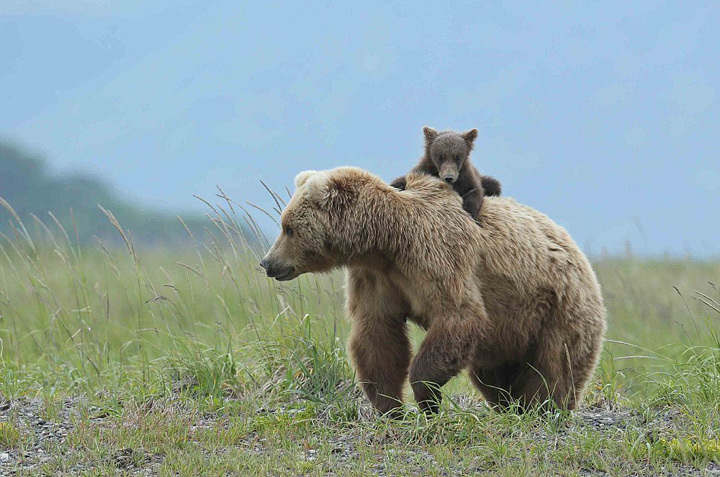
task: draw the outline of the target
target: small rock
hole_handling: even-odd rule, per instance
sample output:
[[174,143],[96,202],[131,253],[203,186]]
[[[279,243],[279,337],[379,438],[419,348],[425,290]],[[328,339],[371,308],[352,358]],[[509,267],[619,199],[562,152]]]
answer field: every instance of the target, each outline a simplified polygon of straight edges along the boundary
[[7,453],[3,452],[4,453],[0,453],[0,462],[4,462],[9,461],[10,457],[11,456]]

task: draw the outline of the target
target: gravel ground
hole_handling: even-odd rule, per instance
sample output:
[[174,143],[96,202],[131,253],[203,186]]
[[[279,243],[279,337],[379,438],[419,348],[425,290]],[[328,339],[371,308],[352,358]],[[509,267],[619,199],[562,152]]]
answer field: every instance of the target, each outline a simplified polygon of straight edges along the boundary
[[76,400],[68,399],[61,406],[55,419],[48,421],[41,417],[42,401],[38,400],[27,400],[4,401],[0,407],[0,421],[11,423],[20,433],[23,444],[20,450],[12,449],[3,451],[0,455],[0,474],[9,475],[18,470],[31,470],[50,460],[52,456],[52,451],[64,444],[68,431],[71,427],[71,415],[75,415]]
[[[0,476],[13,475],[18,473],[43,475],[42,466],[54,458],[65,456],[70,452],[79,453],[82,449],[73,449],[65,440],[76,422],[82,419],[93,421],[93,425],[102,426],[106,416],[101,409],[90,406],[81,397],[66,399],[54,407],[52,418],[45,418],[44,403],[38,399],[8,401],[0,399],[0,423],[9,422],[22,434],[22,444],[13,449],[0,449]],[[650,422],[644,422],[641,416],[629,410],[598,407],[581,409],[574,414],[568,426],[588,426],[598,431],[624,430],[631,425],[660,430],[672,429],[675,421],[683,417],[677,413],[669,412]],[[125,448],[113,453],[111,458],[116,468],[125,475],[156,475],[163,460],[163,455],[149,453],[142,449]],[[328,441],[332,449],[333,463],[339,475],[343,469],[354,465],[361,457],[357,449],[358,441],[382,438],[382,436],[362,437],[356,426],[343,433],[334,436]],[[433,455],[420,449],[408,459],[408,471],[416,475],[423,475],[423,471],[435,463]],[[691,466],[679,464],[668,470],[665,475],[703,475],[720,476],[720,466],[713,464],[701,471]],[[268,451],[263,438],[251,432],[241,445],[247,451],[257,456]],[[227,425],[227,420],[206,416],[199,420],[195,426],[211,427]],[[79,463],[70,469],[70,473],[83,473],[93,470],[90,463],[83,464],[83,459],[79,459]],[[373,472],[377,475],[386,476],[382,454],[378,454]],[[371,409],[363,404],[359,418],[362,422],[376,419]],[[555,439],[558,445],[564,445],[563,432],[550,436],[538,431],[537,439]],[[307,449],[302,457],[309,462],[319,459],[314,449]],[[595,476],[609,475],[595,469],[582,469],[581,475]],[[460,398],[460,406],[478,406],[476,400]],[[390,448],[393,439],[390,435],[385,452],[399,454],[403,450]],[[284,413],[283,409],[260,409],[257,414]]]
[[[81,419],[81,409],[99,426],[106,417],[99,408],[88,406],[83,398],[67,398],[55,407],[56,411],[52,418],[45,419],[44,402],[39,399],[0,401],[0,422],[9,422],[20,432],[22,444],[13,449],[0,451],[0,476],[10,476],[18,473],[44,475],[43,465],[52,460],[67,454],[69,447],[66,442],[67,435],[77,421]],[[161,457],[145,453],[142,449],[128,449],[117,451],[112,457],[115,465],[127,475],[156,475],[155,469],[161,461]],[[81,463],[69,469],[72,474],[79,474],[91,470]]]

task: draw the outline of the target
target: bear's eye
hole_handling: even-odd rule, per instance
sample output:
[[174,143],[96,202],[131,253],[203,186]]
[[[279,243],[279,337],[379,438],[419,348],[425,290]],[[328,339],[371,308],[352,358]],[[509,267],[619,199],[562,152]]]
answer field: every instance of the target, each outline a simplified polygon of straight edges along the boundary
[[456,161],[459,161],[460,159],[460,155],[456,155],[455,158]]
[[438,155],[437,158],[438,161],[442,161],[443,159],[443,155]]
[[284,232],[286,236],[292,236],[294,233],[294,229],[286,226],[284,229]]

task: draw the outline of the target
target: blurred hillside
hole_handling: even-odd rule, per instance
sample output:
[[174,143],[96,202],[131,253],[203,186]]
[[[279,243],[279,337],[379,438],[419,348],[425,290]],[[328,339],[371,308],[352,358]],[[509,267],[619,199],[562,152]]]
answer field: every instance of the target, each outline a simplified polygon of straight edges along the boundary
[[[42,158],[10,142],[0,140],[0,197],[9,203],[21,219],[32,236],[34,231],[42,233],[42,228],[32,216],[37,217],[52,229],[58,229],[49,213],[53,214],[68,232],[82,243],[88,243],[96,236],[105,241],[121,241],[120,235],[99,206],[113,213],[125,231],[129,230],[133,240],[140,243],[182,246],[191,242],[190,238],[178,217],[168,213],[155,211],[150,207],[143,207],[125,199],[109,185],[90,175],[76,173],[65,175],[52,174]],[[214,228],[210,220],[197,213],[183,216],[183,220],[195,237],[205,236],[205,227]],[[0,231],[7,234],[11,229],[12,214],[4,207],[0,207]]]

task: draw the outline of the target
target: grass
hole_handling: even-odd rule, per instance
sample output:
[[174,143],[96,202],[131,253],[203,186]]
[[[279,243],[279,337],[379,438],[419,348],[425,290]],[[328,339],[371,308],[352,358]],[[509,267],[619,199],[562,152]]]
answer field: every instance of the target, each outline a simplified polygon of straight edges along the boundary
[[[594,263],[609,310],[609,340],[581,411],[500,415],[487,409],[464,375],[445,386],[445,398],[439,416],[427,420],[409,399],[405,420],[391,421],[376,417],[357,387],[344,347],[349,327],[344,313],[343,273],[304,276],[286,285],[267,280],[257,265],[260,250],[268,241],[258,232],[260,246],[244,240],[240,223],[258,230],[247,213],[229,200],[221,206],[212,206],[206,237],[194,237],[196,250],[180,252],[134,245],[130,234],[107,212],[118,231],[118,242],[79,247],[54,223],[15,224],[13,233],[0,238],[0,451],[9,457],[0,464],[0,473],[109,475],[148,472],[161,475],[369,475],[455,475],[481,473],[496,475],[621,475],[692,474],[720,468],[720,345],[718,334],[720,292],[713,283],[720,278],[720,264],[687,261],[605,260]],[[414,328],[413,341],[417,346],[424,334]]]

